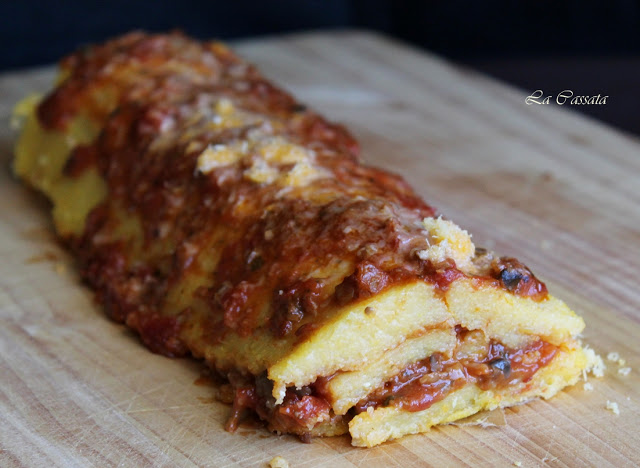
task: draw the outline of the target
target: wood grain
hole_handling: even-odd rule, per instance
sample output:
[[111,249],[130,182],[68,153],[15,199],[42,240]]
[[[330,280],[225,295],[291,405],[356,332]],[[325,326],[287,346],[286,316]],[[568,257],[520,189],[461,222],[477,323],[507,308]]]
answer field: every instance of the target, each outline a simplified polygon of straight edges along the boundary
[[[490,428],[445,426],[371,449],[354,449],[346,437],[301,443],[296,438],[272,436],[262,429],[243,429],[232,435],[222,429],[229,408],[212,400],[210,387],[194,384],[202,369],[194,360],[172,360],[149,353],[128,330],[108,320],[79,281],[70,258],[52,239],[45,203],[10,177],[9,163],[15,135],[7,130],[11,106],[27,92],[47,90],[52,74],[52,68],[2,75],[0,86],[0,466],[82,467],[87,466],[264,466],[275,454],[285,457],[293,467],[482,466],[599,466],[634,466],[640,462],[640,436],[636,426],[640,413],[640,322],[638,277],[640,262],[640,144],[636,140],[556,106],[526,106],[525,93],[376,35],[357,32],[311,34],[240,43],[236,48],[274,80],[334,120],[344,122],[361,140],[366,161],[403,174],[425,198],[474,234],[475,243],[521,258],[587,321],[585,340],[603,354],[617,350],[633,370],[627,377],[618,374],[618,365],[610,362],[604,379],[590,380],[594,391],[586,392],[581,383],[549,401],[539,401],[507,410],[505,426]],[[604,408],[607,400],[619,403],[619,417]]]

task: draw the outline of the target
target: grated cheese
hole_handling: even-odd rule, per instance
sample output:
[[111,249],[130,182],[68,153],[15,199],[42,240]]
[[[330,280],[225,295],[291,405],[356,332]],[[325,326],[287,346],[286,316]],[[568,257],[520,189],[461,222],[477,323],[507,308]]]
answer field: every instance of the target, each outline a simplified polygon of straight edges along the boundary
[[257,153],[267,162],[279,164],[291,164],[301,162],[308,161],[314,156],[314,152],[303,147],[289,142],[282,137],[276,136],[265,140],[257,145]]
[[240,160],[244,155],[244,153],[239,145],[232,145],[219,144],[215,145],[209,145],[198,157],[196,169],[200,172],[206,174],[215,169],[233,164]]
[[277,179],[279,175],[279,171],[275,168],[267,164],[264,160],[260,159],[255,159],[250,167],[244,171],[244,177],[254,182],[259,183],[273,183]]
[[235,107],[232,101],[227,98],[222,98],[216,103],[215,110],[218,115],[222,116],[226,116],[230,115],[235,111]]
[[440,263],[451,257],[455,262],[458,268],[462,269],[471,265],[471,260],[475,252],[475,247],[468,232],[462,229],[450,221],[444,220],[440,217],[436,218],[424,218],[423,225],[428,232],[427,242],[430,248],[423,250],[416,251],[417,256],[422,260],[429,260],[435,263]]

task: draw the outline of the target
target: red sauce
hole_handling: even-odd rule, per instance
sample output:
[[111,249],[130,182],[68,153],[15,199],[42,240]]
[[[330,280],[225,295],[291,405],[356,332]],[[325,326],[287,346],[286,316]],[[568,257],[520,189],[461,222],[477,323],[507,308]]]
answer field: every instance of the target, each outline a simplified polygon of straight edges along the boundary
[[131,328],[138,332],[143,343],[152,351],[172,357],[184,356],[188,353],[188,349],[179,337],[179,333],[181,326],[180,317],[155,315],[147,313],[140,313],[137,311],[127,314],[126,324]]
[[430,279],[434,282],[438,290],[443,293],[446,293],[453,282],[465,276],[462,272],[453,266],[449,266],[448,268],[434,272],[436,274],[432,274]]
[[258,404],[258,398],[255,387],[251,386],[236,388],[235,392],[235,396],[233,401],[232,412],[225,425],[226,431],[234,432],[237,428],[247,410],[255,410]]
[[97,166],[97,156],[94,145],[79,145],[72,151],[63,169],[64,174],[71,177],[77,177],[82,174],[85,170]]
[[542,341],[538,341],[523,349],[515,350],[509,350],[498,344],[492,342],[492,348],[489,354],[488,362],[501,357],[507,359],[510,363],[510,375],[494,369],[492,372],[481,375],[474,375],[473,370],[469,374],[479,379],[477,384],[483,389],[494,387],[502,387],[515,384],[518,382],[528,382],[539,369],[545,366],[551,361],[558,351],[557,347],[549,343]]
[[240,423],[248,417],[255,414],[267,423],[269,429],[281,433],[290,433],[299,435],[304,441],[308,441],[312,429],[319,424],[330,419],[335,421],[338,417],[334,415],[327,400],[323,397],[316,394],[312,388],[307,387],[297,390],[292,388],[288,389],[283,401],[280,405],[275,405],[275,401],[271,395],[271,385],[264,375],[255,378],[230,375],[230,382],[235,390],[232,410],[225,427],[230,431],[235,431]]
[[330,406],[325,399],[309,395],[299,396],[294,393],[289,393],[282,404],[278,406],[276,411],[269,422],[273,427],[277,427],[279,432],[288,433],[293,433],[308,432],[317,424],[330,419]]
[[536,301],[545,300],[548,296],[548,291],[545,284],[538,280],[532,272],[523,264],[515,258],[503,257],[495,260],[492,264],[492,276],[498,280],[503,288],[519,296],[528,297]]

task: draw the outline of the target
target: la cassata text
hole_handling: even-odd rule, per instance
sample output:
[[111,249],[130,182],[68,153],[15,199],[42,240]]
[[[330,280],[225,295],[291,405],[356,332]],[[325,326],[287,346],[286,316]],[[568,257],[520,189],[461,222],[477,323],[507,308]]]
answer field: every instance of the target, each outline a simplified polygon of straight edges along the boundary
[[559,105],[569,104],[572,105],[602,105],[607,103],[608,95],[604,95],[599,94],[591,96],[583,95],[577,95],[571,90],[567,89],[560,92],[556,96],[547,95],[541,90],[536,90],[530,95],[526,97],[525,102],[528,105],[536,104],[541,105],[548,105],[553,102]]

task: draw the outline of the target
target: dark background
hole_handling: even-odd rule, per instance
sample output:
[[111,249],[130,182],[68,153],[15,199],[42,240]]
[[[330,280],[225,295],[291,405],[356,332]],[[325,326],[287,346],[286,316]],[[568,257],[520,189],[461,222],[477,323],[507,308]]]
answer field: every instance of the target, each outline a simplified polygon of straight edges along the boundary
[[597,1],[588,0],[528,1],[488,0],[484,1],[350,0],[284,0],[274,1],[242,0],[188,0],[165,2],[159,0],[67,1],[0,1],[0,71],[50,63],[82,44],[99,41],[133,29],[160,31],[179,28],[196,37],[232,39],[316,29],[360,28],[375,30],[427,49],[530,91],[541,89],[551,96],[567,88],[581,95],[608,94],[607,105],[571,106],[626,131],[640,134],[640,2],[627,0]]

